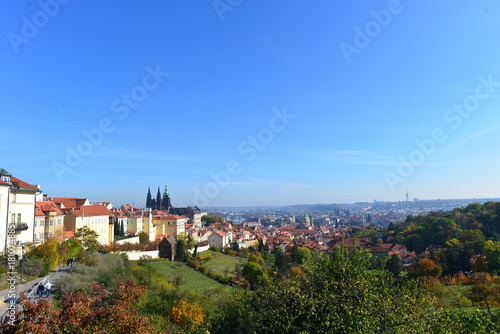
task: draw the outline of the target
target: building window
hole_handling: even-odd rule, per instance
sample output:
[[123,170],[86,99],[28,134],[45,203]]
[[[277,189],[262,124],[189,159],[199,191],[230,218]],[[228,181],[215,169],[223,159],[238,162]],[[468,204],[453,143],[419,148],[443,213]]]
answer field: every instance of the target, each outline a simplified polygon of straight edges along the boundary
[[12,214],[11,217],[11,223],[14,224],[16,223],[16,214]]
[[20,224],[21,222],[21,213],[19,213],[18,216],[18,222],[16,223]]

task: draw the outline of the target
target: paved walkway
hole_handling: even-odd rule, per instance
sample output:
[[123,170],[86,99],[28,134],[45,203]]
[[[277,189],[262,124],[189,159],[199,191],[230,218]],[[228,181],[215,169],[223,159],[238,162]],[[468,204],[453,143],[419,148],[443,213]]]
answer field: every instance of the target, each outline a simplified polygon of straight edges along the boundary
[[[54,284],[58,279],[67,275],[68,273],[69,267],[65,266],[59,266],[57,270],[50,272],[47,276],[39,278],[16,286],[16,297],[19,297],[22,292],[29,298],[33,300],[39,299],[36,290],[37,285],[41,282],[44,284],[49,281]],[[3,317],[3,316],[7,311],[9,304],[4,302],[8,297],[9,293],[12,293],[8,290],[0,291],[0,321]],[[46,298],[45,290],[42,298]]]

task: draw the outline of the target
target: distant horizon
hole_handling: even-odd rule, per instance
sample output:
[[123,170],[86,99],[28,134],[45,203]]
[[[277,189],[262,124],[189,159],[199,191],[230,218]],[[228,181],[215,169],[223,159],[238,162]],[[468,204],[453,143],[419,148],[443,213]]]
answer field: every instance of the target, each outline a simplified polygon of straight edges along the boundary
[[438,199],[422,199],[406,201],[388,201],[366,202],[344,202],[322,203],[303,203],[299,204],[279,205],[260,205],[238,206],[233,207],[227,206],[220,206],[208,207],[209,209],[216,208],[252,208],[261,207],[266,208],[287,207],[300,206],[323,205],[344,205],[365,204],[388,203],[413,203],[420,202],[443,201],[465,201],[484,200],[484,202],[491,201],[500,201],[500,197],[498,198],[460,198]]
[[[370,201],[356,200],[352,201],[312,202],[308,203],[300,202],[293,204],[288,203],[284,204],[256,204],[234,205],[210,205],[205,207],[211,208],[252,207],[279,207],[305,205],[330,205],[335,204],[378,203],[394,203],[407,202],[405,198],[406,194],[405,192],[401,200],[382,200],[374,199]],[[64,197],[87,198],[92,202],[96,203],[103,202],[119,203],[118,206],[125,205],[134,205],[138,207],[145,207],[147,192],[148,187],[143,187],[144,190],[141,196],[134,195],[134,197],[144,197],[144,200],[130,201],[124,200],[115,201],[109,198],[100,200],[94,200],[93,196],[86,195],[81,192],[74,192],[82,195],[68,195],[60,194],[54,195],[53,193],[45,191],[43,184],[30,182],[30,180],[21,178],[4,166],[0,166],[9,172],[14,176],[33,185],[40,185],[42,192],[49,197]],[[441,200],[445,201],[456,200],[482,200],[489,199],[493,200],[497,199],[500,200],[500,197],[478,196],[479,197],[435,198],[419,198],[409,196],[409,202],[422,201],[432,201]],[[196,206],[196,204],[185,201],[179,201],[180,205],[176,205],[176,195],[171,191],[169,186],[169,191],[173,206],[177,207]],[[163,187],[158,185],[150,186],[152,197],[155,198],[159,187],[161,196],[163,194],[165,183]],[[110,193],[111,197],[118,195]],[[198,206],[202,208],[206,206]],[[100,196],[95,197],[100,198]]]

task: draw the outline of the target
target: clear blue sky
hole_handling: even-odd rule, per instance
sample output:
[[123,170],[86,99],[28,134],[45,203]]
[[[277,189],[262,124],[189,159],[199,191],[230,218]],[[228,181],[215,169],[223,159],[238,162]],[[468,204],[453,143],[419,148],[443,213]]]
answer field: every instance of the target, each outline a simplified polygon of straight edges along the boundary
[[500,144],[500,4],[496,1],[372,1],[364,3],[341,1],[273,1],[255,0],[185,1],[68,0],[16,1],[4,1],[0,13],[0,53],[1,167],[32,184],[40,184],[48,196],[87,197],[92,201],[111,201],[116,205],[131,203],[143,206],[148,186],[154,191],[168,183],[174,205],[221,206],[404,200],[406,189],[418,199],[500,197]]

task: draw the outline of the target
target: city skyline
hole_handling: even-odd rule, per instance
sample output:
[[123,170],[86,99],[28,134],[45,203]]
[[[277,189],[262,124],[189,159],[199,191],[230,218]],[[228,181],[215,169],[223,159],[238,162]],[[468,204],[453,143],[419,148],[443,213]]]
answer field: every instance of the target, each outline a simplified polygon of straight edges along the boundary
[[497,64],[500,48],[492,42],[500,37],[500,4],[493,1],[462,5],[449,0],[435,4],[394,0],[360,4],[338,3],[317,4],[253,1],[210,1],[194,4],[181,1],[118,2],[43,0],[29,3],[9,3],[0,15],[1,91],[0,107],[3,117],[0,134],[3,145],[2,168],[30,184],[40,184],[44,193],[54,197],[84,197],[94,201],[144,205],[148,186],[154,194],[167,183],[174,206],[226,206],[405,201],[407,188],[410,199],[497,198],[500,185],[498,143],[500,139],[500,71]]

